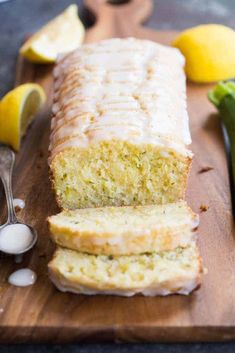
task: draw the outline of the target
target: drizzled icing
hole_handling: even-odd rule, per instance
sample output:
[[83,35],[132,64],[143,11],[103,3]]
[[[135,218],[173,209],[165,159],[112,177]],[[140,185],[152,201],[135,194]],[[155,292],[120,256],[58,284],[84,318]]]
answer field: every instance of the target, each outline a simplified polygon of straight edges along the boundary
[[20,209],[24,209],[25,205],[25,201],[21,199],[15,198],[13,201],[13,205],[15,208],[19,207]]
[[26,268],[24,268],[14,272],[9,276],[8,281],[11,285],[22,287],[24,287],[32,285],[36,282],[37,277],[35,272],[30,269]]
[[173,294],[189,295],[200,283],[200,278],[199,276],[195,278],[186,280],[182,283],[178,282],[178,290],[176,282],[168,283],[164,286],[157,285],[146,288],[130,289],[126,289],[116,288],[112,290],[103,290],[93,289],[80,284],[74,283],[65,278],[58,279],[51,271],[50,276],[51,280],[58,289],[63,292],[70,292],[75,294],[96,295],[110,295],[130,297],[140,293],[144,296],[151,296],[149,297],[158,296],[165,296]]
[[54,117],[52,122],[51,145],[50,143],[51,158],[67,147],[87,147],[92,143],[98,143],[103,140],[114,139],[125,140],[137,144],[152,144],[170,148],[184,155],[191,156],[191,152],[184,146],[191,143],[186,106],[186,94],[185,75],[183,70],[184,58],[177,49],[164,46],[149,41],[130,38],[128,39],[112,39],[93,44],[84,45],[74,52],[61,58],[54,72],[55,80],[55,98],[53,108]]

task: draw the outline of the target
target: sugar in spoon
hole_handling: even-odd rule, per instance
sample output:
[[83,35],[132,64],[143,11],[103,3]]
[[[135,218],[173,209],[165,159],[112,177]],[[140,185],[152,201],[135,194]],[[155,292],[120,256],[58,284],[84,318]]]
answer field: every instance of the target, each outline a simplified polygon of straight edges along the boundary
[[32,248],[35,244],[37,240],[37,233],[35,229],[30,226],[26,224],[21,223],[17,218],[15,212],[13,203],[12,186],[12,172],[15,159],[15,155],[13,151],[8,147],[4,145],[0,145],[0,178],[2,181],[4,188],[7,202],[8,214],[7,222],[0,227],[0,251],[4,252],[8,254],[12,254],[16,255],[25,253]]

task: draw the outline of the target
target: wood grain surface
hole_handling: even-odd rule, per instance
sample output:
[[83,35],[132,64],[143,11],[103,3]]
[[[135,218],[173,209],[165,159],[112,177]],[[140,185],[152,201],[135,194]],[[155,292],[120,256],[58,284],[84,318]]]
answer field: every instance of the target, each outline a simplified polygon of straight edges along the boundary
[[[18,213],[20,219],[36,227],[40,236],[37,245],[29,254],[25,255],[22,264],[16,264],[13,257],[1,255],[0,278],[0,342],[58,342],[87,341],[156,341],[218,341],[235,339],[235,253],[234,228],[231,212],[228,176],[224,148],[218,119],[206,96],[210,87],[205,85],[188,84],[188,105],[193,143],[192,148],[195,155],[190,177],[187,198],[190,204],[196,212],[200,212],[200,206],[203,204],[209,207],[207,212],[201,212],[200,235],[199,244],[204,263],[208,270],[208,274],[204,276],[202,287],[190,296],[173,296],[162,298],[148,298],[140,296],[132,298],[125,298],[109,296],[81,296],[63,293],[56,290],[48,279],[47,266],[53,250],[53,246],[49,239],[46,221],[47,216],[57,212],[57,207],[50,186],[48,177],[47,154],[50,124],[50,113],[52,94],[52,66],[33,65],[20,58],[17,65],[17,84],[25,82],[36,82],[42,85],[47,93],[48,99],[47,104],[37,117],[23,142],[23,146],[17,157],[14,172],[14,196],[26,200],[26,208]],[[96,25],[87,32],[86,43],[105,38],[133,36],[149,39],[167,44],[177,35],[173,32],[157,32],[141,27],[140,23],[151,13],[151,2],[147,0],[134,0],[131,4],[114,7],[95,0],[86,0],[87,4],[98,18]],[[11,272],[21,267],[29,267],[36,271],[38,279],[35,285],[25,288],[19,288],[8,285],[7,278]],[[3,221],[6,211],[4,198],[1,194],[0,214]],[[202,173],[204,167],[212,167],[212,170]]]

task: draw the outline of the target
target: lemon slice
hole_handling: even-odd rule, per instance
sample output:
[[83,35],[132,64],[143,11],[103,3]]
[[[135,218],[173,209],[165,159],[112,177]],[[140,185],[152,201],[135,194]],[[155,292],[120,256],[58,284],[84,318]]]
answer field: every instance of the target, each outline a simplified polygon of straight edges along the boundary
[[32,121],[36,114],[40,108],[44,103],[46,99],[45,94],[43,90],[38,84],[28,83],[19,86],[6,94],[0,102],[0,142],[10,145],[14,150],[18,151],[20,147],[20,143],[21,139],[25,134],[28,126]]
[[65,53],[73,50],[80,46],[81,43],[83,42],[85,31],[84,27],[77,14],[78,10],[77,5],[74,4],[69,6],[66,10],[51,21],[43,27],[28,40],[25,43],[20,50],[20,54],[27,58],[29,60],[35,63],[54,63],[59,53]]
[[228,27],[216,24],[209,24],[207,25],[201,25],[187,30],[181,33],[172,44],[182,52],[186,59],[186,74],[189,79],[196,82],[210,82],[235,78],[235,31]]

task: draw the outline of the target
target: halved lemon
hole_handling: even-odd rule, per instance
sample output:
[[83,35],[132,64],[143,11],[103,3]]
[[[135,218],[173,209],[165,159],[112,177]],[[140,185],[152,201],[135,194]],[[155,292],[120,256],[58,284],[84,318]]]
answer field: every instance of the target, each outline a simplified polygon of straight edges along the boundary
[[39,110],[46,100],[46,96],[42,88],[37,84],[30,83],[26,84],[23,84],[14,89],[6,94],[0,102],[0,142],[10,145],[14,150],[19,151],[21,138],[25,135],[27,128]]
[[184,31],[177,37],[173,43],[174,46],[180,49],[186,59],[186,74],[189,79],[196,82],[210,82],[235,78],[235,31],[231,28],[217,24],[207,24],[194,27]]
[[19,53],[29,60],[35,63],[54,63],[59,53],[64,53],[69,52],[77,48],[83,42],[85,31],[84,27],[78,16],[78,9],[77,5],[73,4],[68,7],[65,11],[49,22],[36,33],[27,40],[21,48]]

